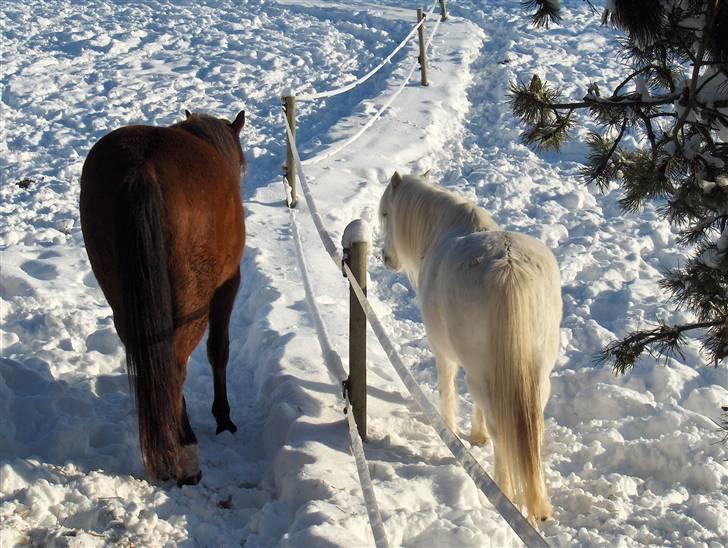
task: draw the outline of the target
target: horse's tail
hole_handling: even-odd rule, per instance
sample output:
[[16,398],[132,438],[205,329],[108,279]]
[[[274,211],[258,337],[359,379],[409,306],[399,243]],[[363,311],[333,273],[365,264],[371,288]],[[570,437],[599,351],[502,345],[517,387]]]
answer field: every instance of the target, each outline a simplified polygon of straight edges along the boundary
[[552,326],[540,325],[548,314],[543,281],[524,265],[509,261],[494,273],[493,287],[498,289],[490,294],[494,305],[490,308],[488,343],[493,370],[488,394],[496,430],[493,434],[496,457],[496,477],[502,489],[517,504],[525,505],[532,520],[546,518],[552,514],[545,487],[541,458],[541,445],[544,429],[541,395],[549,368],[544,371],[539,341],[545,339],[543,332]]
[[148,475],[156,479],[166,479],[177,472],[179,440],[179,413],[181,384],[175,361],[173,342],[174,328],[172,294],[168,272],[164,227],[164,208],[159,183],[143,169],[130,178],[121,190],[115,204],[115,242],[121,290],[124,301],[122,324],[125,342],[127,370],[137,408],[141,451]]

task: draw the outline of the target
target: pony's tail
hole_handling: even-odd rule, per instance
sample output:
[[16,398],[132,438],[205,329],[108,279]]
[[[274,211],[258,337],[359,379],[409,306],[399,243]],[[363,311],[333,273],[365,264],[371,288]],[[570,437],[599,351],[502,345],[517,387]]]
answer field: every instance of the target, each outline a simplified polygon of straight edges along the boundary
[[175,475],[178,467],[179,433],[179,407],[181,400],[179,374],[175,361],[173,342],[174,329],[172,297],[168,271],[164,229],[164,209],[160,187],[154,177],[142,173],[130,178],[121,190],[115,204],[115,246],[124,302],[122,324],[125,339],[127,371],[137,409],[141,450],[147,473],[151,478],[163,480]]
[[544,299],[540,285],[533,275],[521,266],[510,262],[495,274],[494,286],[500,289],[491,293],[491,298],[496,299],[489,318],[489,345],[493,369],[489,393],[491,408],[495,416],[496,430],[493,434],[496,457],[496,478],[501,488],[517,504],[526,506],[529,517],[533,522],[550,517],[552,510],[545,487],[541,456],[541,445],[544,429],[544,422],[541,404],[542,375],[537,334],[547,327],[539,324],[543,316]]

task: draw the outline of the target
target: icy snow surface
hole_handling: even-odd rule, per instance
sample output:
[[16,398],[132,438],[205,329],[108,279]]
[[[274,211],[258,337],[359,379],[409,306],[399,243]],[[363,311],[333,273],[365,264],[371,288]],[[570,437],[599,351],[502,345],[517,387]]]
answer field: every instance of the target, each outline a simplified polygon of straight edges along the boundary
[[[339,401],[340,387],[332,385],[325,368],[301,284],[279,171],[284,155],[278,96],[289,87],[301,93],[330,89],[351,82],[379,63],[414,25],[416,1],[387,0],[388,6],[356,2],[295,1],[87,2],[9,0],[2,5],[0,253],[0,545],[100,546],[116,542],[126,545],[251,546],[353,546],[373,544]],[[361,218],[375,227],[377,202],[392,172],[432,172],[432,179],[478,202],[504,227],[540,237],[554,250],[563,272],[563,351],[553,375],[545,446],[547,481],[557,516],[541,528],[552,545],[728,545],[728,469],[714,421],[728,400],[728,370],[702,366],[698,344],[691,344],[683,360],[643,360],[632,374],[618,378],[592,358],[607,341],[657,319],[675,323],[686,318],[664,308],[656,287],[660,271],[677,264],[682,252],[654,205],[635,216],[620,212],[617,189],[602,196],[577,179],[577,164],[586,150],[575,141],[560,154],[536,154],[518,143],[519,128],[504,97],[509,81],[540,74],[572,96],[582,96],[591,80],[605,89],[619,79],[615,37],[580,0],[563,1],[564,25],[547,30],[529,27],[529,13],[515,0],[449,1],[450,20],[441,25],[430,53],[429,88],[420,88],[417,76],[377,124],[345,151],[307,168],[315,200],[335,242],[352,219]],[[200,486],[180,488],[150,483],[144,477],[120,344],[108,308],[88,265],[78,219],[78,180],[89,146],[108,131],[131,122],[168,125],[181,119],[185,108],[231,117],[242,107],[249,113],[243,139],[250,169],[244,192],[248,232],[241,288],[232,318],[229,393],[237,433],[214,436],[211,375],[202,343],[190,359],[186,391],[190,419],[199,439],[203,476]],[[369,440],[366,451],[386,531],[392,546],[501,546],[519,542],[413,408],[373,335],[369,343]],[[413,41],[372,79],[344,96],[298,105],[298,142],[304,159],[323,153],[353,134],[399,85],[417,51]],[[425,392],[436,401],[435,369],[412,290],[403,276],[385,271],[377,256],[379,236],[375,229],[368,290],[374,305]],[[326,255],[302,203],[297,212],[319,307],[337,351],[346,358],[347,286]],[[467,431],[471,397],[460,383],[461,429]],[[473,448],[476,457],[492,472],[492,448]]]

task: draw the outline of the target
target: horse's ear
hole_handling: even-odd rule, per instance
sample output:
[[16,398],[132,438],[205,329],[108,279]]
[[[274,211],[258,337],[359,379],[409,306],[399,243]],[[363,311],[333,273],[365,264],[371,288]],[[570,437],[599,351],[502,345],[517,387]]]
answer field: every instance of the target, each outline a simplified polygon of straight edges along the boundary
[[241,110],[237,115],[235,119],[232,124],[234,132],[239,135],[245,123],[245,110]]
[[190,111],[186,109],[184,111],[186,118],[187,119],[189,119],[192,115]]
[[430,181],[430,177],[431,169],[429,169],[421,175],[421,178],[426,179],[424,180]]
[[399,187],[402,182],[402,178],[398,171],[395,171],[392,177],[390,182],[391,182],[393,189],[395,189]]

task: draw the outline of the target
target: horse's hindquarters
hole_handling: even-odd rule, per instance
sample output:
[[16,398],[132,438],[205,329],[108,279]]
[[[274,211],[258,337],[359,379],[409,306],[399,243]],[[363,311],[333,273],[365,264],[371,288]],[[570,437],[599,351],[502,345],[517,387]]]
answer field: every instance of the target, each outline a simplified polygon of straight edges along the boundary
[[239,158],[229,161],[221,156],[213,146],[187,132],[178,129],[132,126],[115,131],[103,138],[93,147],[84,164],[81,182],[81,224],[91,266],[113,311],[117,331],[126,348],[127,366],[134,389],[138,409],[140,442],[148,475],[157,478],[175,477],[182,481],[198,477],[199,468],[189,443],[181,450],[180,442],[185,438],[184,425],[188,423],[184,409],[183,386],[189,355],[204,334],[211,300],[217,289],[237,274],[243,249],[244,231],[239,174]]

